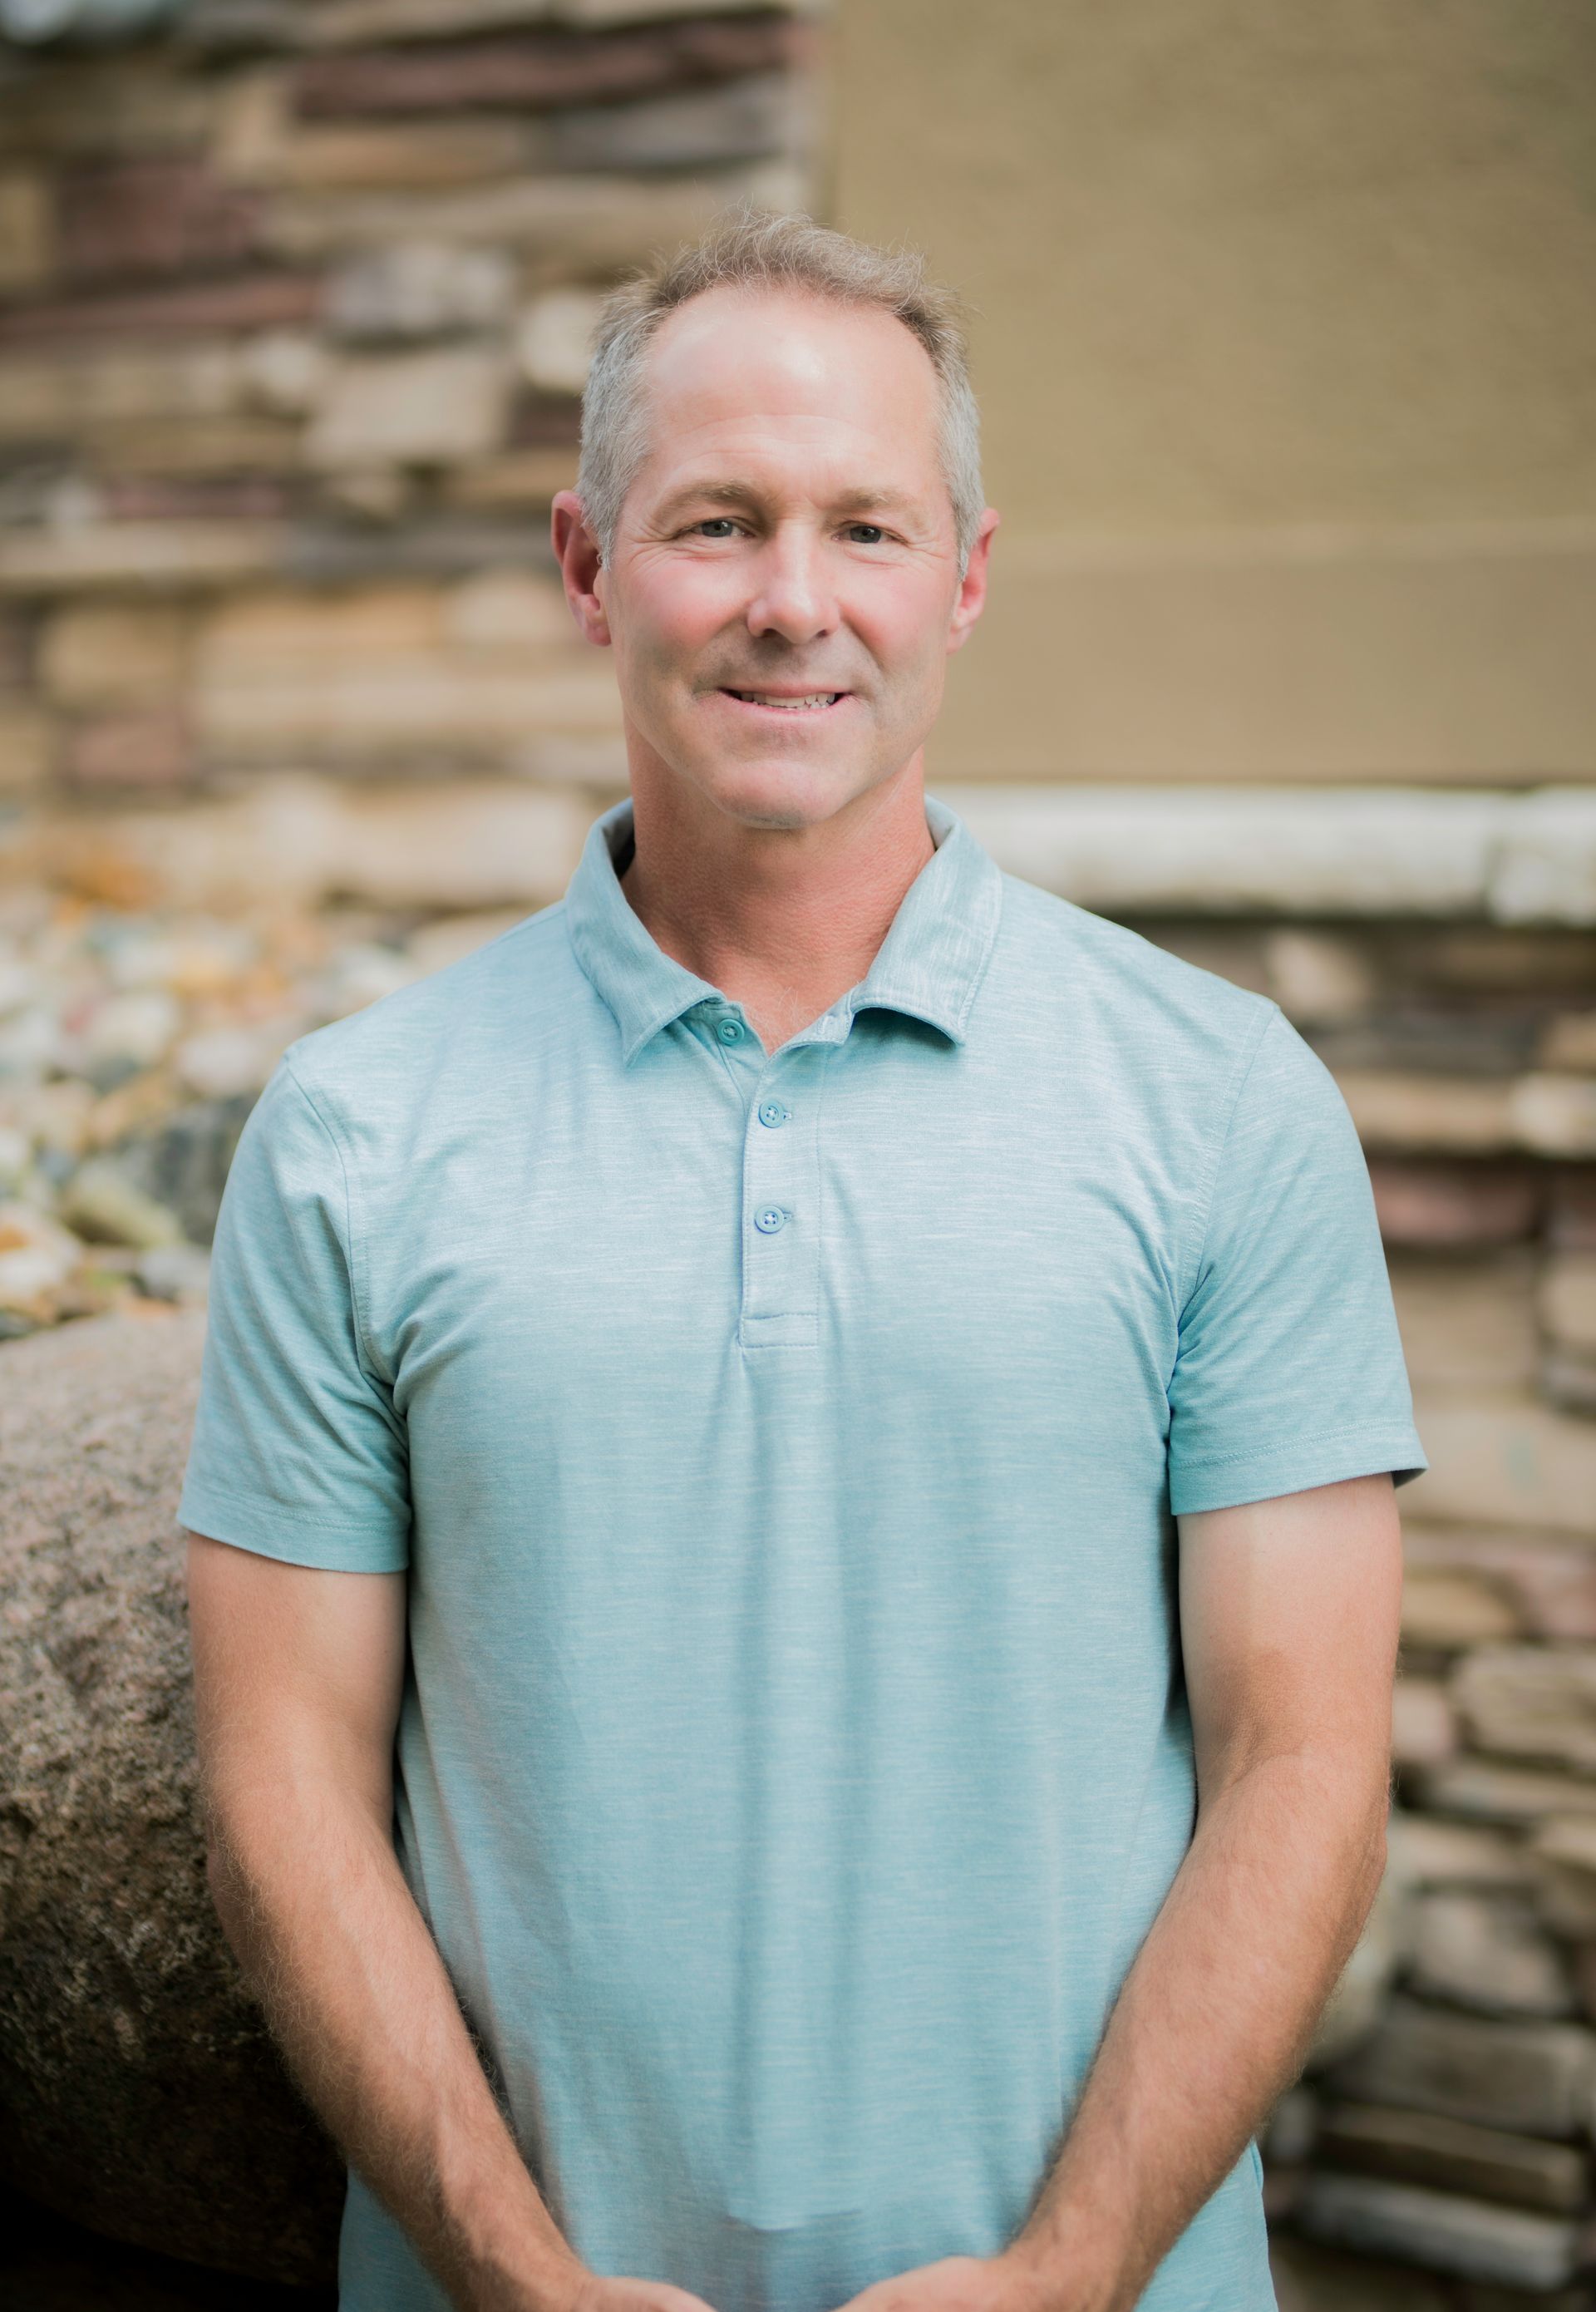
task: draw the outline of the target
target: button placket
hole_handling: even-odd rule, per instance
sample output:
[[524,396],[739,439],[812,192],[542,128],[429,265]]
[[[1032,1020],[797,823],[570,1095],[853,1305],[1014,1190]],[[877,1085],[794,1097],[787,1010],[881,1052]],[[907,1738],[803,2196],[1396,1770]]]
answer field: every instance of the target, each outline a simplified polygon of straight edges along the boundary
[[818,1043],[785,1050],[762,1071],[745,1130],[743,1175],[743,1288],[740,1338],[745,1349],[813,1347],[818,1344],[819,1241],[819,1122],[821,1084],[831,1047]]

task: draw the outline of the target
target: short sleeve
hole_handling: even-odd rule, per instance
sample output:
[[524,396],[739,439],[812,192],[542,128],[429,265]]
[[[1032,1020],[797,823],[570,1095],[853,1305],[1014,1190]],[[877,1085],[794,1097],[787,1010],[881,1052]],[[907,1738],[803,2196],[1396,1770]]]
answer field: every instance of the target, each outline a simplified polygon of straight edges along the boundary
[[408,1563],[410,1513],[406,1425],[364,1354],[352,1262],[350,1201],[342,1149],[287,1057],[283,1058],[247,1117],[224,1183],[213,1247],[207,1323],[196,1417],[177,1519],[188,1529],[294,1563],[351,1571],[399,1571]]
[[1272,1007],[1234,1101],[1209,1195],[1205,1235],[1182,1314],[1170,1389],[1169,1479],[1171,1511],[1179,1514],[1243,1503],[1386,1470],[1400,1485],[1429,1466],[1414,1426],[1411,1397],[1366,1163],[1352,1119],[1333,1076],[1276,1007]]

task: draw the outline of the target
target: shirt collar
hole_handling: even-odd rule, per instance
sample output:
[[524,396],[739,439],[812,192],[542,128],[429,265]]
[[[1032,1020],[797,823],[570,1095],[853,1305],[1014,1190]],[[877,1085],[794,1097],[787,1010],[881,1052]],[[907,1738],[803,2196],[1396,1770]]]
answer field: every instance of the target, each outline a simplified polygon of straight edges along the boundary
[[[867,975],[806,1032],[806,1039],[841,1041],[858,1011],[881,1007],[909,1014],[935,1027],[958,1045],[965,1040],[967,1021],[996,932],[1002,900],[1002,872],[958,814],[928,794],[924,798],[927,825],[936,848],[906,893]],[[666,954],[645,928],[624,893],[617,869],[630,855],[634,809],[629,797],[605,810],[591,827],[565,899],[569,933],[579,964],[617,1020],[627,1067],[654,1034],[701,1003],[726,1003],[724,993]]]

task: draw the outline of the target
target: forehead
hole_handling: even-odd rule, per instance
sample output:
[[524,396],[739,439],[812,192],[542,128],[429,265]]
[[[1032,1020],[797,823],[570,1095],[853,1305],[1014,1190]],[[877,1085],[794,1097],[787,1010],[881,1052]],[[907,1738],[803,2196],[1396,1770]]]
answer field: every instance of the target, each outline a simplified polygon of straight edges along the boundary
[[919,478],[935,471],[940,410],[937,375],[925,346],[908,328],[880,307],[839,305],[810,293],[716,288],[689,301],[666,318],[651,344],[646,364],[649,449],[647,468],[657,479],[687,465],[713,464],[723,455],[791,451],[855,461],[862,456],[899,479]]

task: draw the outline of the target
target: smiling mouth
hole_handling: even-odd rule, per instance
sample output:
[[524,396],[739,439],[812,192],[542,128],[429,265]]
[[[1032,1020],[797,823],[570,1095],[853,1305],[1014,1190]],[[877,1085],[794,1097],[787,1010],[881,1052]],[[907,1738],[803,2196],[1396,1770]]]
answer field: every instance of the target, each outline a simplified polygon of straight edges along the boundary
[[724,694],[742,703],[787,713],[802,713],[820,711],[834,705],[847,693],[818,692],[796,696],[770,694],[754,690],[744,690],[725,687]]

